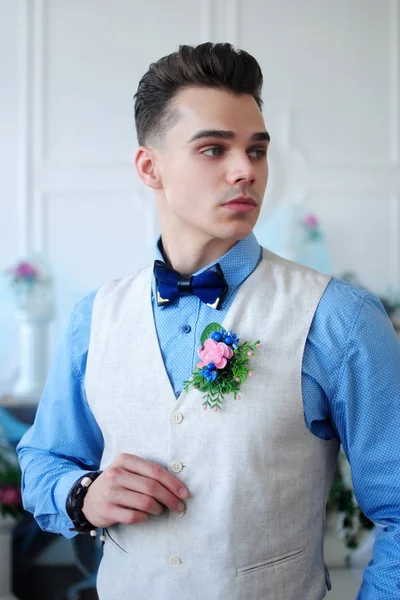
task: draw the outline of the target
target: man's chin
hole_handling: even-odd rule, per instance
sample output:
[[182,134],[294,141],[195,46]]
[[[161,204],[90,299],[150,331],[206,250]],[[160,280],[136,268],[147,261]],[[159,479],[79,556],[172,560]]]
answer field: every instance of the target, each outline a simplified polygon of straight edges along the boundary
[[237,241],[244,239],[254,230],[255,223],[242,221],[243,222],[235,222],[220,228],[219,235],[222,239],[231,239]]

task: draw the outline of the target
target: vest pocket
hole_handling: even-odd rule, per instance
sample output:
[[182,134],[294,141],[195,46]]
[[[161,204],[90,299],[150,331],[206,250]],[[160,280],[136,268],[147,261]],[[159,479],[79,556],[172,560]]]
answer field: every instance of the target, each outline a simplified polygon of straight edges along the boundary
[[301,556],[305,553],[305,547],[280,555],[266,561],[256,563],[243,567],[237,569],[237,575],[238,577],[255,573],[271,566],[278,566]]

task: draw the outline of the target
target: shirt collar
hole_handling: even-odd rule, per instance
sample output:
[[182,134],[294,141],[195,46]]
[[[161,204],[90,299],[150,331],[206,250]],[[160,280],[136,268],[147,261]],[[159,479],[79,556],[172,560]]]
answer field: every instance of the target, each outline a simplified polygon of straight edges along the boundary
[[[194,273],[192,275],[198,275],[219,262],[228,286],[228,291],[227,298],[243,283],[256,267],[261,257],[262,250],[254,234],[250,233],[247,237],[239,241],[223,256]],[[165,261],[161,248],[161,235],[157,240],[155,248],[155,260]],[[152,289],[154,295],[155,292],[155,282],[153,276],[153,284]]]

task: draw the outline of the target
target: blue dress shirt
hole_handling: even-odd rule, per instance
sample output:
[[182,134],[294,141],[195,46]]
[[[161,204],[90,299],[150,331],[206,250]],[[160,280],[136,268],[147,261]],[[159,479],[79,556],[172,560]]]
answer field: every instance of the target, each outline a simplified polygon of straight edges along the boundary
[[[333,278],[325,290],[315,313],[304,350],[302,373],[302,385],[305,423],[313,434],[323,439],[339,438],[351,465],[355,495],[364,513],[372,520],[385,526],[375,543],[373,562],[366,568],[358,600],[400,599],[400,345],[392,325],[379,300],[374,295]],[[24,436],[17,448],[23,473],[23,495],[25,508],[33,513],[41,528],[71,537],[70,522],[65,509],[66,498],[72,485],[87,472],[99,468],[103,450],[103,437],[87,402],[85,391],[85,371],[90,333],[92,308],[96,292],[92,292],[75,306],[67,329],[54,356],[34,425]],[[197,350],[202,330],[212,321],[222,322],[240,286],[256,267],[261,258],[261,249],[254,235],[250,234],[247,238],[239,242],[219,260],[229,287],[228,293],[221,310],[215,311],[193,296],[185,296],[173,305],[158,308],[153,291],[152,298],[155,323],[165,367],[176,396],[181,392],[183,381],[189,377],[198,359]],[[156,258],[164,259],[157,244]],[[263,338],[262,323],[258,337]]]

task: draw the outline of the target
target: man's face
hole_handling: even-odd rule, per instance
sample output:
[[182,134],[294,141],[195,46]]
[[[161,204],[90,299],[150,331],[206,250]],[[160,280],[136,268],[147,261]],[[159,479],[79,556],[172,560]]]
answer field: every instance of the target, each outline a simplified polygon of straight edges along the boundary
[[182,90],[175,96],[173,107],[179,114],[177,122],[167,131],[162,149],[155,151],[154,164],[161,182],[157,198],[162,230],[191,234],[207,242],[215,238],[236,241],[245,237],[253,230],[259,215],[268,177],[267,150],[269,139],[261,112],[251,95],[237,96],[226,91],[202,87],[193,87]]

